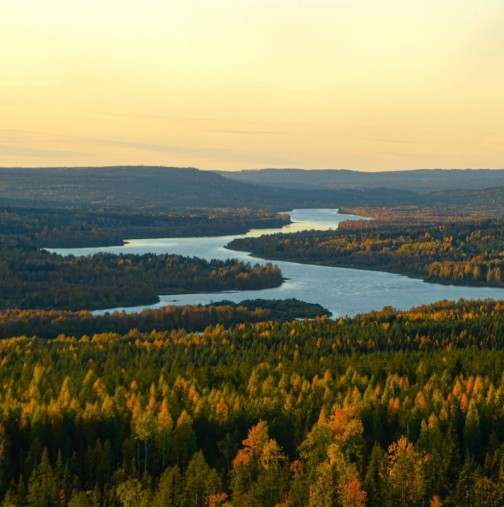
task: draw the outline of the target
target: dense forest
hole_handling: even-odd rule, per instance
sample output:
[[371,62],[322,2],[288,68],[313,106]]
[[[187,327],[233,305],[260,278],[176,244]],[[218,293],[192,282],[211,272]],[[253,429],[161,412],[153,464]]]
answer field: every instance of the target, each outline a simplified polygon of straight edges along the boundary
[[139,506],[365,506],[443,505],[448,506],[502,506],[504,501],[504,349],[504,303],[485,301],[444,302],[399,313],[390,309],[335,321],[323,319],[287,322],[244,323],[225,329],[219,325],[191,335],[182,330],[60,336],[54,340],[22,336],[0,340],[0,492],[4,505]]
[[[365,184],[361,173],[319,171],[309,184],[303,171],[291,171],[277,186],[278,174],[267,172],[269,188],[194,169],[154,167],[112,167],[63,169],[1,169],[0,250],[0,506],[124,506],[223,507],[504,506],[504,303],[492,300],[443,302],[399,312],[391,308],[330,321],[324,308],[295,300],[277,301],[249,300],[236,304],[227,301],[205,306],[173,306],[134,314],[118,313],[94,315],[88,310],[157,302],[159,293],[216,291],[273,287],[283,283],[278,267],[168,255],[124,255],[98,254],[91,257],[61,257],[40,247],[71,247],[121,244],[125,238],[238,234],[250,228],[279,227],[290,219],[274,212],[295,207],[349,207],[376,220],[345,224],[337,231],[302,233],[236,240],[230,245],[267,258],[398,272],[438,282],[504,286],[504,219],[491,218],[504,212],[503,187],[484,188],[488,177],[497,185],[504,172],[414,172],[400,186],[401,175],[370,175]],[[467,190],[454,190],[454,175]]]
[[139,213],[143,210],[164,212],[196,207],[207,208],[258,208],[279,211],[305,207],[312,208],[327,207],[336,208],[341,205],[354,206],[368,204],[384,204],[397,203],[414,194],[409,191],[366,188],[360,185],[344,189],[291,189],[267,187],[259,184],[245,183],[231,180],[211,171],[203,171],[193,168],[184,168],[145,166],[117,166],[113,167],[53,168],[0,168],[0,198],[3,205],[39,208],[65,208],[91,210],[114,209]]
[[504,286],[504,218],[479,221],[450,222],[442,225],[437,224],[417,226],[383,227],[375,228],[372,224],[361,227],[356,223],[337,231],[323,232],[312,231],[286,235],[286,234],[267,235],[256,238],[235,239],[229,245],[232,249],[249,251],[255,255],[267,258],[326,265],[389,271],[419,277],[429,281],[474,285]]
[[39,308],[80,310],[131,306],[156,302],[160,293],[167,294],[185,292],[259,289],[279,286],[282,282],[282,275],[278,268],[269,263],[263,266],[231,260],[224,261],[216,260],[209,261],[175,255],[115,255],[102,253],[87,257],[63,257],[37,248],[34,244],[20,236],[0,236],[0,308],[10,308],[35,309]]
[[113,209],[94,211],[58,208],[54,209],[0,206],[0,235],[20,235],[28,238],[38,247],[59,248],[70,248],[100,246],[122,245],[125,239],[167,237],[210,236],[242,234],[253,228],[278,228],[289,223],[289,216],[261,210],[220,208],[216,209],[201,209],[193,208],[176,211],[158,212],[146,210],[135,212]]
[[370,172],[340,169],[311,169],[307,170],[299,169],[254,169],[235,171],[219,171],[220,175],[237,181],[273,187],[299,189],[356,188],[360,187],[369,188],[399,189],[424,194],[431,192],[441,192],[452,190],[463,190],[488,189],[494,187],[504,186],[504,169],[425,169]]
[[184,329],[184,331],[204,331],[206,327],[219,324],[227,327],[234,324],[247,322],[278,321],[326,316],[330,316],[330,312],[317,304],[307,303],[296,299],[274,300],[243,300],[238,304],[228,301],[219,302],[209,305],[164,306],[158,309],[146,309],[140,312],[114,312],[97,315],[85,310],[76,311],[66,310],[26,310],[15,308],[0,311],[0,338],[25,335],[43,338],[55,338],[62,334],[78,336],[109,332],[126,334],[132,329],[143,332],[152,331],[170,331],[176,329]]

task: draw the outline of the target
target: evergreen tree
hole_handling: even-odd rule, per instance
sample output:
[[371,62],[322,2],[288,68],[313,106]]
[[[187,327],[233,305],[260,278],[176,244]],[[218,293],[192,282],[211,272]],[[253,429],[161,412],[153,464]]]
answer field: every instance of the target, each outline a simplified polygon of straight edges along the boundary
[[209,467],[203,455],[202,451],[198,451],[192,458],[188,465],[184,478],[184,498],[183,507],[202,507],[208,504],[208,500],[210,496],[221,492],[222,487],[220,479],[215,469]]
[[384,505],[387,495],[384,479],[386,475],[387,458],[385,452],[378,443],[375,443],[371,452],[369,459],[363,486],[368,496],[368,505],[371,507],[380,507]]
[[34,469],[30,476],[28,484],[27,505],[31,507],[45,507],[49,505],[58,505],[59,503],[58,485],[51,465],[49,459],[47,449],[44,449],[42,455],[40,464]]
[[475,401],[471,399],[465,420],[464,431],[464,444],[470,455],[474,457],[476,461],[480,461],[482,447],[481,438],[480,420],[478,410]]
[[184,491],[183,480],[178,465],[175,465],[166,469],[161,476],[153,498],[152,507],[181,507],[184,500]]

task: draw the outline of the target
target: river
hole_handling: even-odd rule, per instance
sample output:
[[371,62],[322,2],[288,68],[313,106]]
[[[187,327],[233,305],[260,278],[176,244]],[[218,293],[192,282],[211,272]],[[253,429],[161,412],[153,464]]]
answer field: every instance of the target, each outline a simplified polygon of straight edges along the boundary
[[[279,266],[286,280],[281,287],[263,290],[169,295],[161,295],[158,303],[151,305],[95,311],[95,315],[120,310],[132,312],[174,304],[206,304],[226,299],[235,302],[254,298],[275,299],[295,298],[312,303],[318,303],[331,311],[334,317],[356,314],[373,310],[379,310],[386,306],[403,309],[444,299],[453,300],[464,299],[504,298],[504,289],[494,288],[457,286],[428,283],[404,276],[382,272],[310,265],[279,261],[271,261]],[[339,214],[335,209],[300,209],[289,212],[293,223],[280,229],[252,230],[245,235],[210,237],[145,239],[127,240],[123,246],[48,250],[63,255],[91,255],[98,252],[143,254],[148,253],[166,253],[200,257],[206,259],[221,259],[236,258],[253,263],[265,263],[264,259],[254,258],[246,253],[226,249],[225,245],[235,237],[256,236],[278,232],[295,232],[312,229],[321,230],[337,229],[339,221],[362,218],[352,215]]]

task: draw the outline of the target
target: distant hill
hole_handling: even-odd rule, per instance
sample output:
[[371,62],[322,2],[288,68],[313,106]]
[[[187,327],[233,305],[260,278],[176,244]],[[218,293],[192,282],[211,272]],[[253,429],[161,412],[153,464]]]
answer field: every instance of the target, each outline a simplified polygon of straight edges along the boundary
[[220,171],[219,174],[235,181],[259,184],[267,186],[296,189],[312,189],[379,188],[397,189],[425,193],[434,191],[468,189],[480,189],[498,186],[504,186],[504,169],[493,170],[483,169],[452,169],[448,170],[434,169],[424,169],[401,171],[377,172],[364,172],[340,169],[312,170],[290,169],[259,169],[257,170],[245,170],[233,172]]
[[[274,170],[244,171],[236,173],[220,173],[189,168],[176,168],[141,166],[118,166],[85,168],[0,168],[0,203],[4,206],[86,209],[91,211],[118,210],[132,213],[143,212],[153,213],[191,208],[249,208],[285,211],[295,208],[325,208],[407,207],[411,206],[419,209],[450,210],[453,215],[459,210],[481,210],[485,214],[504,213],[504,170],[403,171],[392,173],[364,173],[353,171],[332,171]],[[429,191],[435,185],[436,192]]]
[[498,214],[504,214],[504,186],[492,188],[467,190],[452,190],[433,192],[415,197],[412,201],[419,206],[433,208],[443,208],[447,210],[466,210],[470,209],[474,211],[483,210],[493,210]]
[[82,168],[0,168],[0,201],[5,205],[40,207],[65,207],[95,209],[121,208],[127,210],[170,210],[190,207],[195,208],[243,207],[282,210],[304,207],[332,207],[399,203],[412,197],[412,192],[395,190],[354,188],[342,189],[298,189],[274,188],[249,182],[235,181],[215,172],[203,171],[192,168],[177,168],[134,166],[116,167]]
[[475,220],[504,216],[504,186],[492,188],[469,190],[449,190],[413,195],[408,203],[380,205],[362,206],[343,208],[343,212],[372,217],[373,221],[353,221],[339,226],[347,228],[381,229],[385,226],[393,225],[402,227],[411,225],[448,223],[463,220]]

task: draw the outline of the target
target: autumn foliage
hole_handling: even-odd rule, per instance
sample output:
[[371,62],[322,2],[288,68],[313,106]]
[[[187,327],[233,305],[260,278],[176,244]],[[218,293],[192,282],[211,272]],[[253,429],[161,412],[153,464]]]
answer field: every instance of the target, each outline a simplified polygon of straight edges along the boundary
[[181,329],[96,333],[45,339],[15,335],[0,341],[0,493],[3,505],[137,505],[293,506],[502,505],[504,496],[504,376],[504,306],[499,301],[444,302],[401,313],[388,309],[334,322],[325,318],[310,321],[243,323],[228,327],[210,326],[200,333],[189,333]]

